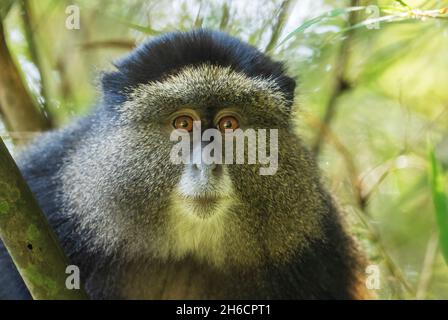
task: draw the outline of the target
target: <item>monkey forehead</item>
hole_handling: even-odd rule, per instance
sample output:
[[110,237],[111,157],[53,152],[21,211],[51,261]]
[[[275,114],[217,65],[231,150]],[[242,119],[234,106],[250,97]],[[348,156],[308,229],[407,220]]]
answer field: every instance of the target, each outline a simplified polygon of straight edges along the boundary
[[215,104],[219,107],[224,106],[260,108],[264,111],[273,111],[277,114],[288,115],[288,102],[285,98],[280,88],[273,78],[249,77],[243,73],[234,70],[229,67],[218,66],[207,64],[197,66],[188,66],[162,80],[140,85],[128,93],[128,101],[122,107],[123,111],[129,110],[133,112],[137,104],[139,108],[152,108],[159,112],[162,106],[164,111],[173,112],[184,106],[195,106],[200,107],[206,105]]

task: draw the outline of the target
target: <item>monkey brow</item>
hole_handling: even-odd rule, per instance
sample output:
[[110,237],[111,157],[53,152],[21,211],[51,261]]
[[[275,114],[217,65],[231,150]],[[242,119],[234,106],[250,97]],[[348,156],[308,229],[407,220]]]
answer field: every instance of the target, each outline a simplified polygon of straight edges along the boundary
[[215,108],[223,108],[232,106],[238,108],[242,108],[250,106],[251,109],[258,109],[265,112],[269,110],[278,112],[285,108],[286,102],[275,81],[270,79],[252,78],[228,68],[206,65],[205,66],[185,68],[175,75],[169,77],[164,80],[141,85],[132,92],[130,98],[135,101],[144,106],[154,106],[161,111],[162,107],[164,111],[173,112],[180,108],[187,107],[194,109],[201,109],[205,106],[212,106]]

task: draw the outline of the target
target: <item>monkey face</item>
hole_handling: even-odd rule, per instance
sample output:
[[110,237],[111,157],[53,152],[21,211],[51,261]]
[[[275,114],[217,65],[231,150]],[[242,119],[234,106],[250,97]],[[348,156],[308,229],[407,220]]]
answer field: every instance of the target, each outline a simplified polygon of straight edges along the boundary
[[[165,160],[171,154],[174,142],[171,138],[173,130],[183,130],[185,138],[189,138],[187,161],[177,165],[180,175],[175,178],[175,184],[169,192],[176,208],[196,217],[203,219],[227,211],[231,202],[236,202],[237,198],[234,193],[235,185],[227,167],[236,163],[232,155],[230,163],[224,153],[229,151],[234,152],[233,147],[229,150],[223,147],[213,151],[213,161],[209,162],[204,157],[204,152],[211,142],[225,146],[226,130],[254,130],[259,129],[268,130],[289,127],[289,115],[283,95],[272,81],[250,78],[229,68],[219,67],[205,64],[197,67],[187,67],[161,82],[142,85],[131,93],[128,101],[121,107],[122,117],[128,126],[134,127],[141,132],[150,131],[152,135],[158,135],[158,142],[166,142],[164,147],[160,146],[156,152],[165,152]],[[252,165],[256,163],[248,163],[248,146],[243,146],[243,160],[238,163]],[[257,148],[257,141],[249,140],[253,148]],[[169,166],[173,165],[172,158]]]

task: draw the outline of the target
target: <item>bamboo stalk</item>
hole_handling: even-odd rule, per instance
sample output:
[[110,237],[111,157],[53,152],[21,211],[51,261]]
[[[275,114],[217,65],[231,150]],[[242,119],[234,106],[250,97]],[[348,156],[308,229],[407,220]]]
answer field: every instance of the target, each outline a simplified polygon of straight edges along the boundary
[[[318,156],[324,139],[326,127],[329,127],[336,113],[336,109],[339,98],[341,96],[346,92],[352,88],[346,78],[346,71],[349,60],[349,53],[353,38],[354,29],[350,29],[346,35],[346,39],[343,41],[339,50],[338,57],[335,67],[335,79],[333,85],[332,91],[330,95],[322,121],[322,126],[319,130],[312,148],[313,153]],[[349,28],[355,24],[357,19],[357,13],[354,11],[350,12],[348,26]],[[350,7],[358,7],[360,0],[350,0]]]
[[219,30],[226,31],[230,20],[230,9],[228,4],[226,3],[224,3],[221,10],[222,12],[222,14],[219,26]]
[[28,47],[32,62],[33,62],[38,70],[40,75],[41,83],[40,93],[44,100],[41,105],[47,116],[47,120],[50,126],[54,126],[52,119],[50,116],[51,103],[47,80],[43,63],[39,52],[37,43],[34,19],[33,11],[29,0],[21,0],[20,4],[22,11],[22,16]]
[[290,13],[290,9],[292,8],[295,1],[289,0],[284,0],[281,5],[277,19],[273,27],[271,37],[265,49],[265,52],[269,52],[274,49],[283,30],[284,26],[285,26],[288,19]]
[[2,140],[0,138],[0,237],[12,258],[21,276],[34,299],[88,299],[83,289],[71,290],[66,287],[66,267],[70,264],[58,242],[57,238],[15,163]]
[[439,239],[438,235],[435,231],[430,237],[428,241],[425,256],[423,262],[422,270],[420,274],[416,295],[416,300],[422,300],[426,298],[428,289],[431,279],[433,275],[433,269],[435,261],[437,257],[437,253],[439,245]]
[[[7,128],[12,131],[29,132],[38,132],[51,128],[50,124],[48,120],[36,106],[32,98],[29,94],[22,80],[20,73],[14,63],[7,46],[2,21],[0,21],[0,101],[1,113],[4,119]],[[19,144],[26,141],[18,141]]]

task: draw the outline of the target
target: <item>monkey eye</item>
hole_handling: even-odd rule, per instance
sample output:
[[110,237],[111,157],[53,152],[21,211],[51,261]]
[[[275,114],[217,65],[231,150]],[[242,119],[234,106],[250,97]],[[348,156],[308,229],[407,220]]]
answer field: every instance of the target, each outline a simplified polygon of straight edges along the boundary
[[193,128],[193,118],[189,116],[183,115],[178,117],[173,120],[173,127],[176,129],[183,129],[189,132],[191,132]]
[[233,116],[223,116],[218,122],[218,129],[223,132],[224,132],[227,130],[235,130],[239,128],[239,121]]

